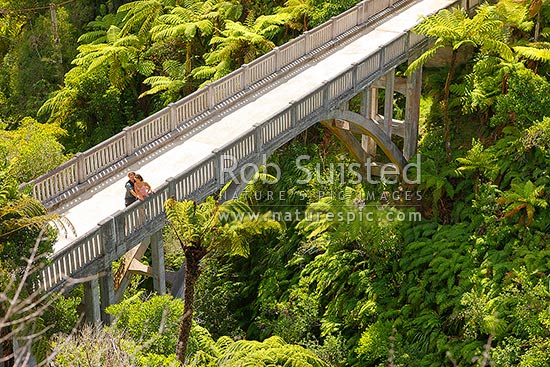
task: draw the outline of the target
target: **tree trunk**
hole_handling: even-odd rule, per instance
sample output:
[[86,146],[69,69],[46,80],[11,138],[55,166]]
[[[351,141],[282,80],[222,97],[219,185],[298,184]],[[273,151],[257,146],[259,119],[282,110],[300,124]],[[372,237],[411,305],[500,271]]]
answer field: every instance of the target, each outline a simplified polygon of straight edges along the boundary
[[184,307],[182,319],[181,318],[176,351],[177,359],[185,366],[186,359],[187,347],[192,325],[193,317],[194,288],[200,273],[200,260],[206,255],[207,251],[206,249],[199,246],[185,247],[185,253],[186,263],[184,285]]
[[449,69],[444,88],[443,92],[444,96],[443,114],[445,134],[445,149],[447,157],[447,162],[451,161],[450,127],[449,110],[450,89],[450,85],[453,78],[456,65],[458,51],[453,49],[450,64]]
[[189,42],[186,42],[186,50],[185,69],[187,74],[191,74],[190,73],[192,69],[191,59],[192,57],[192,52],[191,41],[187,41]]
[[538,42],[538,41],[540,34],[540,29],[541,17],[540,8],[539,11],[537,14],[535,26],[534,38],[534,42]]

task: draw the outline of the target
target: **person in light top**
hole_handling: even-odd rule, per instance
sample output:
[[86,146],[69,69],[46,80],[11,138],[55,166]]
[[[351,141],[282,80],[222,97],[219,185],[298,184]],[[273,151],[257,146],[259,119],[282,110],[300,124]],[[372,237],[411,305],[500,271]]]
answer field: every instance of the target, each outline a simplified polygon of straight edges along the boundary
[[134,189],[138,199],[143,201],[146,197],[148,197],[150,193],[154,193],[149,183],[145,182],[140,174],[136,174],[135,176]]

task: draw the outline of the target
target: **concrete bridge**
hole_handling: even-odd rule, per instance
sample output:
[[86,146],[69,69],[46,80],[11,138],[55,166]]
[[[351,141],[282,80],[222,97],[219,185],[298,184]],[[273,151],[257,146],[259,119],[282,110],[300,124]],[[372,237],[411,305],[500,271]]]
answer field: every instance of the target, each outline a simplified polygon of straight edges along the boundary
[[[172,294],[181,293],[183,275],[165,272],[161,230],[166,223],[162,205],[168,198],[201,200],[220,189],[229,179],[228,171],[258,162],[311,126],[320,122],[341,139],[359,162],[366,162],[378,145],[399,170],[416,151],[421,83],[421,69],[405,79],[395,77],[396,67],[413,59],[427,47],[429,40],[409,31],[424,17],[451,6],[473,7],[477,3],[451,0],[366,0],[351,9],[215,82],[156,113],[31,182],[33,195],[51,211],[64,215],[73,223],[77,235],[58,239],[49,265],[40,270],[40,287],[46,290],[70,289],[75,279],[87,277],[84,283],[88,319],[110,322],[104,308],[119,299],[132,272],[152,275],[155,289],[160,293],[166,292],[166,282],[170,283]],[[138,171],[155,189],[156,193],[146,200],[124,208],[124,186],[128,171]],[[400,93],[406,96],[405,121],[394,120],[392,113],[394,93]],[[350,112],[347,107],[349,99],[361,95],[361,114]],[[150,245],[153,263],[149,267],[138,262]],[[378,114],[377,91],[386,90],[382,116]],[[112,274],[112,262],[123,257],[118,273]],[[403,145],[398,147],[391,138],[396,135],[402,137]]]

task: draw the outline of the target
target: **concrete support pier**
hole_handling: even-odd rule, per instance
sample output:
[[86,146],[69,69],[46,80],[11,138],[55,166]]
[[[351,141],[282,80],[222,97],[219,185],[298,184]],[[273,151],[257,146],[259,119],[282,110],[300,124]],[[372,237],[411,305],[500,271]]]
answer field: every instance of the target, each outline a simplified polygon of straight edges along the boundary
[[84,289],[85,320],[88,324],[93,324],[100,320],[101,314],[100,308],[99,287],[99,283],[97,278],[83,283]]
[[99,279],[100,297],[100,316],[101,320],[105,325],[109,325],[112,321],[112,317],[105,312],[105,309],[109,306],[114,303],[114,283],[112,269],[110,268],[104,272],[100,275]]
[[151,236],[151,253],[152,259],[153,281],[153,287],[156,292],[160,295],[164,295],[166,292],[166,278],[165,274],[164,253],[162,237],[162,231],[158,231]]

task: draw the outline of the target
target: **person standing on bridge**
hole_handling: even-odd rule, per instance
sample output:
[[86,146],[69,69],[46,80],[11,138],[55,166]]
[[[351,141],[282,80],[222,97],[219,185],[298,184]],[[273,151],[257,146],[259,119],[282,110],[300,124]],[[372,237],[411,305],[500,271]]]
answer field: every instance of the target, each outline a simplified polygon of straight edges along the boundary
[[125,206],[127,207],[137,200],[138,196],[134,189],[135,180],[135,176],[136,176],[135,172],[129,172],[128,175],[128,180],[125,185],[126,190],[125,197]]
[[140,174],[136,174],[135,176],[134,189],[138,199],[143,201],[147,196],[148,198],[149,193],[154,193],[149,183],[145,182]]

